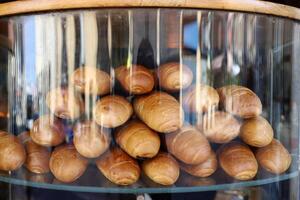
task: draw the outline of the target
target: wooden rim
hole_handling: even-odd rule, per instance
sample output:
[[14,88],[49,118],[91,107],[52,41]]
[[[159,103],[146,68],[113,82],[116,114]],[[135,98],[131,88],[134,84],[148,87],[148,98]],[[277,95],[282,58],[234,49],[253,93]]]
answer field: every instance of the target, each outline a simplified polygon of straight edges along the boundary
[[37,12],[44,12],[48,11],[59,10],[93,8],[110,8],[114,7],[123,8],[135,7],[174,8],[188,8],[211,9],[220,10],[241,11],[255,13],[267,14],[300,20],[300,9],[294,7],[268,2],[256,0],[186,0],[62,0],[21,0],[0,4],[0,16],[16,15]]

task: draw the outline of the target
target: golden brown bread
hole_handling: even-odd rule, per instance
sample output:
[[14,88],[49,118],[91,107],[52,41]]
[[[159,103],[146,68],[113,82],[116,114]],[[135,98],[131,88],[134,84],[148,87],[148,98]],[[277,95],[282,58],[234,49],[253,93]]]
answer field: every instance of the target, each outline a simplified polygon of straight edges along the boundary
[[263,168],[272,173],[279,174],[283,173],[290,167],[292,159],[290,154],[286,148],[277,140],[273,139],[271,143],[268,145],[264,147],[260,148],[257,149],[256,153],[256,157],[259,163]]
[[124,97],[115,95],[116,96],[106,96],[97,101],[95,106],[94,109],[94,119],[97,124],[103,127],[112,128],[119,126],[123,124],[129,119],[133,112],[133,110],[132,106]]
[[216,143],[226,143],[232,140],[238,136],[240,132],[241,123],[232,115],[228,113],[220,111],[216,111],[214,112],[205,114],[202,119],[202,121],[198,121],[197,124],[198,129],[206,136],[209,141]]
[[267,120],[262,117],[259,116],[254,118],[248,119],[244,122],[241,128],[240,134],[240,138],[247,144],[256,147],[263,147],[271,143],[273,138],[273,130],[271,126]]
[[155,156],[158,152],[160,147],[160,139],[157,133],[152,130],[148,127],[142,122],[137,120],[132,120],[127,123],[123,126],[118,129],[115,135],[116,142],[120,145],[121,148],[131,156],[135,158],[151,158]]
[[156,157],[143,161],[142,166],[143,171],[147,177],[148,177],[153,181],[162,185],[170,185],[174,184],[177,180],[180,172],[178,163],[177,162],[171,155],[163,152],[160,152]]
[[180,163],[180,168],[191,175],[198,177],[207,177],[213,174],[217,169],[218,165],[217,158],[215,152],[211,151],[210,155],[208,158],[208,159],[201,163],[196,165],[189,165],[184,163]]
[[24,148],[19,139],[15,136],[11,134],[4,131],[0,131],[0,170],[9,171],[11,171],[16,170],[22,166],[26,159],[26,153]]
[[218,107],[219,100],[219,96],[217,92],[214,88],[207,85],[194,85],[190,87],[184,95],[183,100],[183,105],[186,111],[189,112],[194,112],[198,113],[207,112],[213,110]]
[[47,93],[46,100],[46,104],[52,113],[56,116],[63,119],[71,119],[78,118],[83,112],[83,102],[81,97],[73,91],[73,88],[69,87],[71,88],[58,88],[54,89]]
[[52,153],[50,159],[50,169],[53,174],[55,178],[62,182],[66,182],[67,183],[72,182],[79,178],[85,171],[89,162],[78,153],[73,145],[64,145],[62,146],[56,147],[54,151]]
[[99,127],[95,122],[91,121],[83,121],[85,122],[80,122],[76,124],[73,130],[73,142],[76,149],[82,156],[89,158],[95,158],[99,156],[105,152],[108,148],[110,144],[111,140],[110,136],[108,132],[105,128]]
[[33,125],[30,131],[30,136],[34,142],[40,145],[45,146],[56,146],[64,142],[65,138],[64,129],[64,125],[57,119],[53,116],[49,115],[43,115],[45,116],[40,116],[38,119],[33,122]]
[[154,130],[158,132],[169,133],[177,130],[182,127],[184,119],[184,115],[183,110],[179,103],[175,98],[168,94],[164,92],[153,92],[152,94],[137,97],[134,102],[134,108],[135,112],[140,119],[148,126]]
[[247,88],[242,86],[234,85],[227,85],[216,90],[218,91],[220,98],[220,102],[223,108],[228,112],[238,116],[242,118],[250,118],[255,117],[261,114],[262,110],[262,104],[259,98],[254,92]]
[[114,148],[109,150],[96,161],[96,164],[98,168],[103,174],[104,176],[112,182],[119,185],[130,185],[134,183],[139,179],[140,175],[140,169],[138,164],[137,161],[132,158],[119,148]]
[[170,91],[176,91],[184,89],[191,85],[191,84],[193,80],[193,74],[189,67],[183,64],[181,68],[180,67],[180,63],[172,62],[168,63],[166,63],[158,67],[157,72],[157,76],[159,84],[163,89]]
[[192,164],[194,165],[199,164],[203,162],[208,159],[209,156],[211,151],[211,148],[209,143],[204,135],[196,129],[191,126],[185,126],[180,129],[174,133],[165,134],[166,144],[169,152],[175,156],[178,159],[183,162],[187,164]]
[[154,84],[154,78],[152,72],[148,69],[143,66],[139,65],[133,65],[129,67],[125,66],[121,66],[115,69],[115,72],[116,78],[120,83],[123,88],[128,92],[132,94],[144,94],[149,92],[153,90]]
[[248,146],[238,142],[231,142],[223,145],[219,151],[219,162],[222,169],[230,176],[238,180],[249,180],[253,178],[254,178],[257,173],[258,169],[258,165],[254,155]]
[[94,95],[102,95],[106,94],[110,92],[111,82],[109,74],[95,67],[90,67],[86,66],[84,67],[80,67],[75,70],[71,75],[70,82],[71,85],[75,87],[76,90],[82,93]]

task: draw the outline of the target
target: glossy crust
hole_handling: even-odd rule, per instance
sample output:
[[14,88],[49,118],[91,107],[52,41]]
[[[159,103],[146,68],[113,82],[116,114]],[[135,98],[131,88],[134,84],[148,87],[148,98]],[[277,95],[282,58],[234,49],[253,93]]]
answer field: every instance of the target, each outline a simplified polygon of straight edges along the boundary
[[257,116],[261,114],[262,110],[262,104],[259,98],[254,92],[247,88],[242,86],[234,85],[228,85],[230,86],[225,86],[220,88],[217,90],[219,94],[220,98],[221,107],[222,107],[228,112],[238,116],[242,118],[252,118]]
[[106,96],[97,101],[97,102],[94,108],[94,119],[97,124],[103,127],[112,128],[119,126],[123,124],[129,119],[133,112],[133,109],[131,104],[124,97],[115,95],[116,96]]
[[[193,80],[193,74],[189,67],[183,64],[181,70],[180,67],[180,63],[172,62],[169,63],[166,63],[160,66],[157,70],[157,76],[159,84],[163,89],[174,92],[177,91],[184,89],[191,85],[191,84]],[[182,72],[182,73],[179,72],[183,71]]]
[[211,149],[210,145],[208,141],[204,135],[196,129],[191,126],[185,126],[181,128],[181,129],[174,133],[167,134],[165,135],[166,143],[169,152],[175,156],[176,158],[185,163],[194,165],[199,164],[207,160],[210,155]]
[[216,143],[226,143],[232,140],[238,136],[240,132],[241,123],[232,115],[228,113],[220,111],[210,113],[204,115],[202,121],[199,121],[197,124],[198,129],[207,137],[209,141]]
[[238,180],[249,180],[254,178],[257,173],[258,169],[258,164],[254,155],[248,146],[238,142],[230,142],[230,143],[223,145],[219,151],[219,162],[222,169],[230,176]]
[[11,134],[4,131],[0,131],[0,170],[9,171],[11,171],[16,170],[22,166],[26,159],[26,153],[24,148],[19,139],[15,136]]
[[118,129],[115,135],[116,142],[120,145],[121,148],[131,156],[135,158],[151,158],[155,156],[158,152],[160,148],[160,139],[158,135],[155,131],[152,130],[142,122],[137,120],[132,120],[123,126]]
[[73,142],[76,149],[82,156],[89,158],[95,158],[99,156],[105,152],[108,148],[110,144],[111,140],[110,136],[107,130],[104,128],[99,127],[95,122],[91,121],[87,121],[83,122],[80,122],[76,124],[73,130]]
[[274,135],[272,127],[267,120],[262,117],[259,116],[257,117],[246,120],[243,124],[241,128],[240,134],[240,138],[247,144],[256,147],[263,147],[271,143]]
[[157,156],[151,159],[143,161],[142,166],[142,168],[145,174],[153,181],[162,185],[170,185],[174,184],[177,180],[180,172],[178,163],[177,162],[171,155],[166,153],[160,152]]
[[130,185],[134,183],[139,179],[140,175],[140,168],[137,162],[137,161],[132,158],[119,148],[114,148],[109,150],[96,161],[96,164],[98,168],[103,174],[104,176],[112,182],[119,185]]
[[175,131],[182,127],[184,119],[184,115],[183,110],[179,103],[175,98],[168,94],[164,92],[153,92],[152,94],[137,97],[134,102],[134,108],[135,112],[140,119],[148,126],[157,132],[168,133]]
[[152,90],[154,86],[154,78],[152,72],[148,69],[143,66],[139,65],[133,65],[129,67],[125,66],[121,66],[115,69],[115,72],[116,78],[120,83],[123,88],[128,92],[132,94],[144,94],[152,91]]
[[43,115],[45,116],[41,116],[36,120],[33,123],[32,129],[30,131],[30,136],[34,142],[40,145],[49,147],[52,146],[56,146],[64,142],[65,139],[64,126],[60,121],[53,116],[47,115]]
[[56,147],[54,151],[52,152],[50,160],[50,169],[53,174],[55,178],[62,182],[69,183],[74,181],[80,177],[85,171],[89,162],[78,153],[73,145],[64,145],[62,146]]
[[290,167],[292,159],[290,154],[286,148],[277,140],[273,139],[271,143],[268,145],[264,147],[260,148],[256,151],[256,157],[260,165],[265,169],[270,172],[275,174],[279,174],[283,173]]

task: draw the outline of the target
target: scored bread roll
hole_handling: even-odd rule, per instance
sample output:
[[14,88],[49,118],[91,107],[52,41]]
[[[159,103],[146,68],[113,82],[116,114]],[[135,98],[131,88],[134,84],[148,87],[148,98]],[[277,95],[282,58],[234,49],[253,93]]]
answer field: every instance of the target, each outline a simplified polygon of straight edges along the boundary
[[20,140],[15,136],[11,134],[4,131],[0,131],[0,170],[9,171],[17,170],[18,169],[22,166],[26,159],[26,153],[24,148]]
[[220,98],[220,102],[223,108],[228,112],[238,116],[242,118],[250,118],[255,117],[261,114],[262,110],[262,104],[259,98],[254,92],[247,88],[242,86],[234,85],[227,85],[216,90],[218,91]]
[[64,145],[62,146],[56,147],[54,151],[52,153],[50,159],[50,169],[53,174],[55,178],[62,182],[68,183],[72,182],[76,180],[84,173],[86,169],[89,161],[84,158],[78,153],[73,145]]
[[40,145],[49,147],[52,146],[56,146],[64,142],[65,139],[64,126],[61,121],[57,119],[53,116],[47,115],[43,115],[45,116],[40,116],[38,119],[33,122],[33,125],[30,131],[30,136],[34,142]]
[[112,182],[119,185],[130,185],[134,183],[139,179],[140,175],[140,169],[138,164],[137,161],[132,158],[119,148],[114,148],[109,150],[96,161],[96,164],[98,168],[106,178],[110,180]]
[[264,147],[260,148],[257,149],[256,154],[255,154],[258,161],[261,166],[268,171],[275,174],[279,174],[283,173],[289,168],[291,164],[292,158],[290,154],[286,148],[280,143],[280,141],[273,139],[271,143],[268,145]]
[[129,119],[133,112],[133,110],[132,106],[129,101],[124,98],[125,97],[114,95],[116,96],[106,96],[97,101],[95,106],[94,109],[94,119],[97,124],[103,127],[109,128],[113,128],[119,126],[123,124]]
[[128,67],[126,66],[121,66],[115,69],[115,72],[116,78],[120,83],[123,88],[128,92],[132,94],[142,94],[150,92],[153,89],[154,85],[154,79],[153,75],[151,71],[145,67],[140,65],[133,65]]
[[85,122],[80,122],[76,124],[73,130],[73,142],[76,149],[82,156],[89,158],[95,158],[99,156],[105,152],[108,148],[110,144],[111,139],[109,135],[107,130],[98,126],[95,122],[91,121],[83,121]]
[[162,185],[170,185],[174,184],[177,180],[180,172],[178,163],[177,162],[171,155],[163,152],[159,152],[158,155],[153,158],[143,161],[142,166],[143,171],[147,177],[148,177],[153,181]]
[[183,110],[180,105],[178,101],[172,96],[164,92],[153,92],[152,94],[137,97],[134,102],[134,108],[135,112],[142,121],[148,126],[154,130],[158,132],[167,133],[173,132],[182,127],[184,119],[184,115]]
[[238,180],[249,180],[253,178],[254,178],[257,173],[258,169],[258,165],[255,157],[249,147],[241,143],[237,142],[231,142],[227,144],[224,144],[220,149],[218,153],[219,153],[219,162],[222,169],[230,176]]
[[202,120],[198,121],[197,124],[198,129],[206,136],[209,141],[216,143],[226,143],[232,140],[238,136],[240,132],[240,128],[241,124],[234,116],[228,113],[220,111],[215,111],[217,112],[208,113],[203,116]]
[[193,164],[193,165],[202,163],[203,162],[208,159],[209,156],[211,151],[211,148],[209,143],[204,135],[196,129],[191,126],[185,126],[180,129],[174,133],[165,134],[166,144],[169,152],[172,154],[178,159],[183,162],[187,164]]
[[211,175],[217,170],[218,164],[216,155],[212,150],[207,160],[197,165],[189,165],[184,163],[180,163],[180,168],[191,175],[198,177],[207,177]]
[[271,143],[274,135],[272,127],[267,120],[262,117],[259,116],[254,118],[248,119],[244,122],[241,128],[240,134],[240,138],[247,144],[256,147],[263,147]]
[[193,74],[189,67],[185,65],[180,66],[180,63],[173,62],[169,62],[159,66],[157,70],[157,76],[159,84],[163,89],[170,91],[176,91],[187,88],[189,86],[190,86],[193,80]]
[[116,142],[120,145],[121,148],[131,156],[135,158],[151,158],[155,156],[158,152],[160,147],[160,139],[157,133],[152,130],[143,123],[142,122],[137,120],[134,120],[127,123],[123,126],[118,129],[115,135]]

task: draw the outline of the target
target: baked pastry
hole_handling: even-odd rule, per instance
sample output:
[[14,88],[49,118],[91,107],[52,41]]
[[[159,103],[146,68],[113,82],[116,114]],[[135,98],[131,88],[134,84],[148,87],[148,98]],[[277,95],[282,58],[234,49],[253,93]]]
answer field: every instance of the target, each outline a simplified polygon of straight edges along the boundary
[[166,143],[169,152],[175,156],[178,159],[183,162],[187,164],[192,164],[194,165],[199,164],[207,160],[210,155],[211,149],[210,145],[205,136],[200,132],[196,129],[191,126],[185,126],[180,129],[174,133],[167,134],[165,135]]
[[252,118],[257,116],[261,114],[262,110],[262,104],[259,98],[254,92],[247,88],[242,86],[234,85],[228,85],[230,86],[225,86],[218,89],[217,90],[219,94],[220,98],[220,102],[223,108],[228,112],[238,116],[242,118]]
[[88,165],[88,161],[84,158],[78,153],[73,145],[64,145],[62,146],[56,147],[54,151],[52,153],[50,159],[50,169],[55,178],[62,182],[69,183],[74,181],[78,179],[85,171]]
[[200,131],[206,136],[209,141],[216,143],[226,143],[232,140],[238,136],[240,132],[241,123],[232,115],[228,113],[220,111],[216,111],[214,112],[205,114],[202,119],[197,122],[197,126]]
[[20,140],[15,136],[11,134],[4,131],[0,131],[0,170],[9,171],[17,170],[18,169],[22,166],[26,159],[26,153],[24,148]]
[[272,127],[267,120],[262,117],[258,116],[259,117],[252,118],[244,121],[244,122],[241,128],[240,134],[240,138],[247,144],[256,147],[263,147],[271,143],[273,138],[273,131]]
[[103,127],[112,128],[119,126],[123,124],[129,119],[133,112],[133,109],[131,104],[124,97],[115,95],[116,96],[106,96],[97,101],[95,106],[94,109],[94,119],[97,124]]
[[137,161],[132,158],[119,148],[114,148],[109,150],[96,161],[96,164],[98,168],[106,178],[110,180],[112,182],[119,185],[130,185],[134,183],[139,179],[140,175],[140,169],[138,164]]
[[248,146],[238,142],[231,142],[223,145],[219,151],[219,162],[222,169],[230,176],[238,180],[249,180],[254,178],[257,173],[258,169],[258,165],[254,155]]
[[260,148],[258,148],[255,155],[260,165],[265,169],[270,172],[275,174],[279,174],[283,173],[290,167],[292,159],[290,154],[286,148],[279,141],[275,139],[273,139],[271,143],[268,145],[264,147]]
[[105,152],[108,148],[110,144],[111,140],[110,136],[107,130],[104,128],[99,127],[95,122],[91,121],[83,121],[85,122],[80,122],[76,124],[73,130],[73,142],[76,149],[82,156],[89,158],[95,158],[99,156]]
[[40,116],[38,119],[33,122],[33,125],[30,131],[30,136],[34,142],[40,145],[49,147],[52,146],[56,146],[64,142],[65,139],[64,126],[61,121],[57,119],[53,116],[47,115],[43,115],[45,116]]
[[152,94],[137,97],[134,102],[134,108],[135,112],[140,119],[148,126],[154,130],[158,132],[169,133],[177,130],[182,127],[184,119],[184,115],[183,110],[178,102],[175,98],[168,94],[164,92],[153,92]]
[[127,123],[116,131],[115,137],[116,141],[124,151],[134,158],[151,158],[155,156],[158,152],[160,148],[160,139],[157,133],[140,121],[136,120],[132,120]]
[[164,89],[170,91],[178,91],[186,88],[191,85],[191,84],[193,80],[193,74],[189,67],[185,65],[180,66],[180,63],[173,62],[169,62],[159,66],[157,70],[157,76],[159,85]]
[[115,69],[115,74],[116,78],[120,83],[123,88],[128,92],[132,94],[144,94],[152,91],[152,90],[154,86],[154,78],[152,72],[148,69],[143,66],[139,65],[133,65],[128,67],[126,66],[121,66]]
[[177,180],[180,172],[178,163],[177,162],[171,155],[166,153],[160,152],[156,157],[143,161],[142,166],[143,171],[147,177],[148,177],[153,181],[162,185],[170,185],[174,184]]

